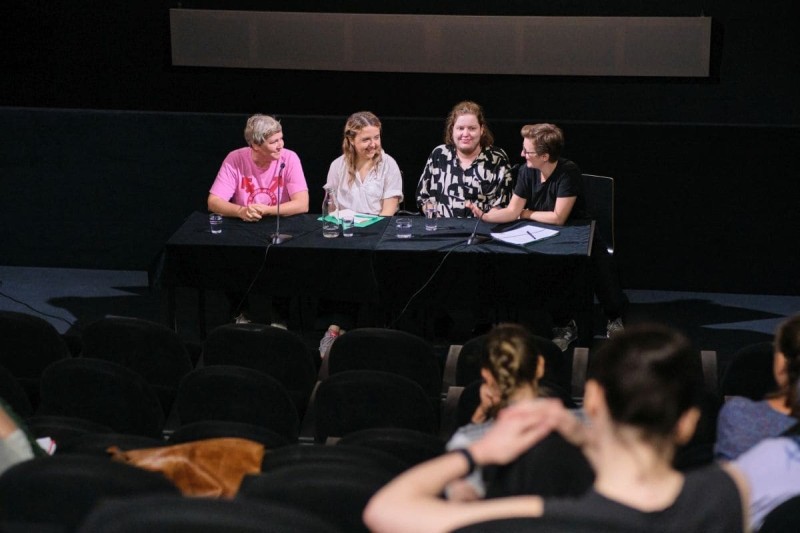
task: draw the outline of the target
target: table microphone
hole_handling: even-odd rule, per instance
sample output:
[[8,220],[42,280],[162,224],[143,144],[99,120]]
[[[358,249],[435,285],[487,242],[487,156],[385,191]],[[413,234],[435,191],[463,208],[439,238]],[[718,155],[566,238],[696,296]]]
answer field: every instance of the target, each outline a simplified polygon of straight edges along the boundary
[[280,234],[280,208],[284,183],[283,182],[283,170],[285,166],[285,162],[281,162],[278,173],[278,199],[276,209],[276,231],[271,236],[271,244],[280,244],[292,238],[292,236],[287,234]]
[[[480,223],[485,213],[481,210],[481,215],[477,219],[475,225],[471,234],[467,240],[465,245],[479,244],[488,240],[489,240],[489,237],[482,235],[477,235],[477,230]],[[472,198],[467,198],[467,200],[471,202],[475,202],[477,198],[476,197]]]

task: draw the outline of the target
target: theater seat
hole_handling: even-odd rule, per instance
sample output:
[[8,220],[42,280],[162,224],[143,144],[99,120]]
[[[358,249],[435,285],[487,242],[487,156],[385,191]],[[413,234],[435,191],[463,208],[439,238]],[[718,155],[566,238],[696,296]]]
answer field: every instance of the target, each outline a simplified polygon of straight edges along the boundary
[[295,444],[266,452],[262,461],[262,471],[266,472],[301,464],[325,464],[330,463],[360,466],[374,470],[383,472],[390,477],[397,475],[406,469],[406,464],[399,458],[382,450],[363,448],[350,445],[315,445]]
[[35,458],[13,466],[0,477],[0,519],[23,524],[57,524],[65,531],[74,531],[93,507],[104,498],[132,496],[138,494],[178,494],[178,489],[161,474],[141,469],[106,458],[77,454],[60,455]]
[[107,317],[88,324],[81,335],[82,347],[81,356],[112,361],[138,372],[156,391],[167,416],[173,402],[180,379],[192,369],[192,363],[186,347],[176,332],[161,324],[138,318],[118,317]]
[[178,427],[170,436],[169,443],[176,444],[212,438],[232,437],[251,440],[263,444],[266,450],[271,450],[290,445],[291,441],[285,436],[261,426],[242,422],[215,420],[201,420]]
[[731,396],[742,396],[757,401],[764,399],[765,395],[773,391],[777,388],[773,372],[773,361],[774,351],[772,342],[768,341],[749,345],[742,348],[735,353],[724,370],[720,383],[720,392],[724,398]]
[[281,383],[271,376],[255,370],[243,367],[223,365],[214,365],[192,370],[181,382],[176,400],[176,409],[180,425],[209,420],[240,422],[260,426],[280,434],[291,442],[295,442],[298,437],[300,421],[294,403]]
[[438,431],[438,406],[426,393],[419,384],[401,375],[373,370],[352,370],[334,374],[321,382],[316,391],[313,407],[315,414],[315,438],[317,442],[325,442],[329,436],[342,437],[354,431],[371,428],[392,427],[406,428],[434,434]]
[[280,328],[259,324],[226,324],[213,329],[204,341],[202,356],[204,365],[227,365],[240,366],[257,370],[273,377],[283,385],[294,401],[298,413],[302,418],[315,383],[317,371],[316,363],[303,340],[294,333]]
[[768,513],[761,527],[758,531],[760,533],[797,533],[800,529],[800,496],[797,496],[784,502]]
[[349,331],[336,339],[329,353],[328,374],[333,375],[340,372],[355,370],[373,370],[393,373],[407,378],[417,383],[430,398],[437,398],[441,395],[442,378],[440,364],[432,345],[424,339],[407,332],[385,328],[362,328]]
[[162,406],[154,390],[140,374],[119,364],[104,360],[83,358],[69,358],[52,363],[43,372],[41,380],[41,402],[36,415],[54,415],[80,418],[110,427],[112,431],[160,438],[165,424],[165,418]]
[[392,479],[392,475],[381,469],[371,468],[363,464],[353,464],[345,462],[321,462],[307,461],[269,470],[261,474],[245,476],[237,496],[238,500],[249,499],[284,503],[300,508],[349,533],[365,533],[369,531],[362,520],[363,511],[370,498],[384,485]]
[[34,410],[37,408],[39,400],[39,384],[42,373],[49,364],[59,360],[71,357],[67,344],[51,324],[39,317],[11,311],[0,311],[0,365],[4,366],[19,382],[27,393]]
[[339,440],[335,445],[340,446],[353,446],[372,449],[390,453],[403,461],[407,468],[441,455],[445,450],[445,441],[438,436],[405,428],[379,428],[375,429],[366,429],[350,433]]
[[266,531],[273,533],[345,533],[332,525],[300,508],[272,501],[236,500],[225,500],[201,498],[151,496],[112,501],[102,504],[88,516],[78,533],[137,533],[148,532],[193,533],[262,533]]
[[[450,375],[443,379],[451,381],[454,386],[466,386],[475,381],[480,379],[480,368],[481,360],[487,349],[487,341],[488,335],[481,335],[471,339],[462,345],[460,350],[451,350],[450,361],[446,362],[446,368],[450,368]],[[543,380],[552,384],[560,391],[569,391],[571,387],[571,372],[565,363],[564,353],[549,339],[534,335],[535,340],[545,360],[545,373]]]

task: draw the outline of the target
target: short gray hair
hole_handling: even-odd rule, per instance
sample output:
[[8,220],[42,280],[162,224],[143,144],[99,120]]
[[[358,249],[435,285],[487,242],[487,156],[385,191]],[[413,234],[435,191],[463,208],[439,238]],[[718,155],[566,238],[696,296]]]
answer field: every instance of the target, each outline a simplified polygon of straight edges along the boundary
[[268,115],[257,114],[250,117],[247,122],[244,132],[244,137],[248,145],[261,145],[266,139],[275,134],[282,131],[282,126],[276,119]]

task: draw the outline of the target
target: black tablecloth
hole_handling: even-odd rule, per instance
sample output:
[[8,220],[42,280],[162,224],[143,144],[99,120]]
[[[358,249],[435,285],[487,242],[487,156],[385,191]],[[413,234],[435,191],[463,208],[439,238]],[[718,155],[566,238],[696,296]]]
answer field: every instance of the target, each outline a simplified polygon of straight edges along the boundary
[[[481,305],[506,302],[518,305],[545,306],[554,298],[570,302],[577,308],[584,309],[591,305],[592,296],[588,273],[593,223],[588,221],[558,228],[559,235],[523,246],[512,245],[493,240],[480,244],[465,244],[476,226],[476,219],[440,219],[436,232],[426,232],[424,217],[412,217],[412,239],[398,239],[392,218],[386,218],[368,227],[356,228],[353,238],[323,238],[318,214],[297,215],[280,219],[280,231],[293,237],[282,244],[271,245],[270,236],[277,230],[274,217],[254,224],[226,217],[221,234],[210,234],[207,214],[196,212],[189,216],[166,244],[163,265],[159,273],[159,282],[166,288],[189,287],[205,289],[246,290],[252,284],[252,291],[283,295],[307,295],[359,302],[381,302],[388,310],[401,307],[428,282],[413,301],[421,303],[433,299],[444,304]],[[478,235],[487,235],[495,228],[482,222],[477,224]]]

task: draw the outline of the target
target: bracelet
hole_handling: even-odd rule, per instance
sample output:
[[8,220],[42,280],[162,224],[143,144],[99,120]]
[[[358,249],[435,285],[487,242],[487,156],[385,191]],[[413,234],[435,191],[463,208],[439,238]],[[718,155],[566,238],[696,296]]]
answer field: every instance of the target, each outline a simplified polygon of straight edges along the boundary
[[468,471],[464,476],[466,477],[474,472],[477,465],[474,458],[469,450],[465,448],[459,448],[452,451],[455,453],[459,453],[466,459],[468,466]]

